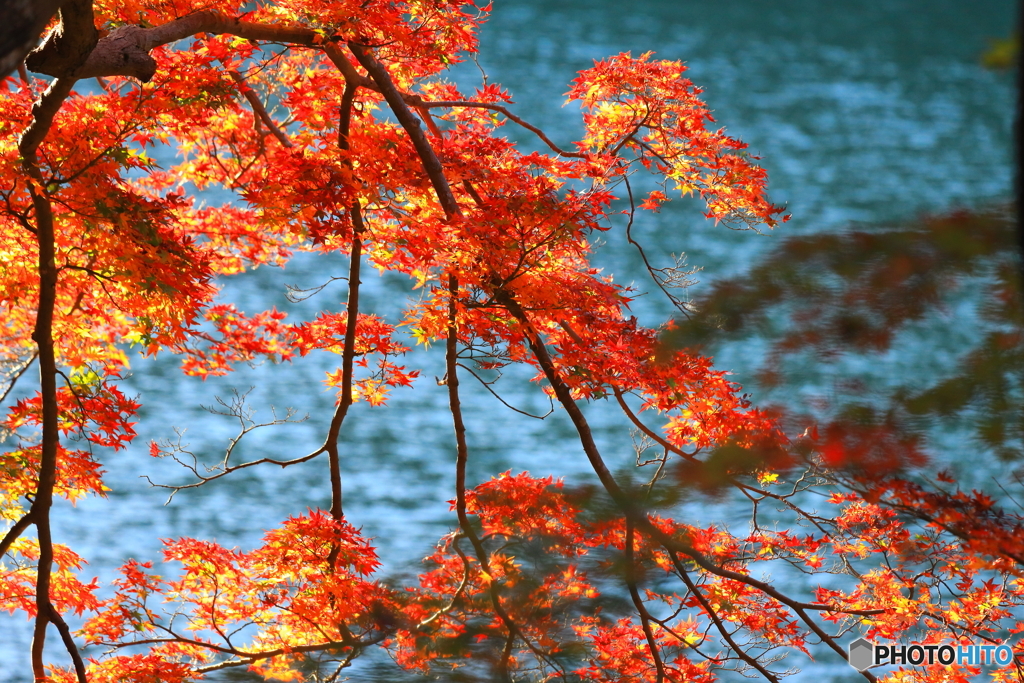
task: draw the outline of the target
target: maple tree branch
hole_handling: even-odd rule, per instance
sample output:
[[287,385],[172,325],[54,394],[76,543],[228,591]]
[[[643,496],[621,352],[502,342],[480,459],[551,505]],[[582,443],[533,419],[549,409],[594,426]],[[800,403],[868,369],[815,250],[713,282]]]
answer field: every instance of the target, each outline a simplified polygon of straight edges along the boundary
[[30,177],[40,183],[44,182],[42,174],[37,164],[37,150],[49,131],[56,115],[63,103],[70,94],[75,83],[75,78],[58,78],[52,82],[32,108],[33,120],[22,134],[18,144],[19,153],[23,161],[24,168]]
[[482,571],[489,576],[490,571],[486,551],[468,516],[466,498],[466,468],[468,460],[468,449],[459,393],[457,333],[457,306],[458,282],[455,275],[450,275],[448,284],[449,298],[448,327],[446,341],[446,372],[445,383],[448,390],[450,411],[452,415],[457,450],[456,471],[456,513],[463,532],[470,540],[481,564]]
[[375,83],[369,78],[360,74],[346,56],[346,54],[337,43],[332,41],[323,45],[322,48],[327,56],[331,61],[341,72],[347,83],[355,86],[368,88],[380,92]]
[[7,553],[10,547],[33,522],[31,509],[17,520],[13,526],[8,530],[0,541],[0,557]]
[[490,576],[488,554],[468,517],[466,498],[466,469],[468,461],[468,448],[459,392],[458,363],[457,310],[458,280],[454,274],[449,276],[448,289],[449,299],[448,326],[446,340],[446,367],[445,384],[448,390],[449,408],[452,415],[457,450],[456,469],[456,512],[462,532],[469,538],[485,575]]
[[[676,447],[648,427],[639,418],[630,408],[624,399],[623,393],[617,386],[611,386],[618,403],[626,416],[642,433],[667,450],[694,462],[700,462],[694,455]],[[734,477],[729,475],[726,480],[756,503],[750,493],[755,493],[776,500],[797,514],[806,519],[824,534],[829,533],[814,517],[787,499],[788,498],[745,483]],[[856,612],[860,614],[874,614],[883,613],[883,610],[867,610]]]
[[778,677],[759,662],[756,657],[750,655],[736,643],[714,608],[692,580],[675,552],[669,551],[670,557],[678,574],[685,584],[690,592],[700,604],[702,608],[724,639],[741,660],[757,670],[763,676],[774,683],[779,683]]
[[433,615],[419,622],[417,627],[422,629],[453,609],[458,600],[464,592],[468,585],[471,577],[471,567],[469,559],[459,545],[459,541],[464,534],[461,530],[454,535],[452,542],[452,546],[462,561],[463,565],[463,577],[460,584],[447,605],[437,610]]
[[197,469],[177,461],[192,471],[200,480],[192,484],[172,485],[154,483],[148,475],[140,475],[140,478],[146,479],[150,486],[156,488],[162,488],[172,490],[167,502],[173,498],[174,494],[181,490],[201,487],[207,483],[213,481],[236,471],[262,464],[270,464],[285,467],[306,462],[324,453],[326,449],[322,447],[304,456],[288,460],[278,460],[266,457],[228,467],[213,475],[207,476],[199,474]]
[[[769,584],[744,574],[718,566],[695,548],[687,541],[669,536],[655,526],[644,511],[637,507],[619,485],[605,463],[594,440],[592,431],[585,417],[573,398],[567,385],[562,381],[544,344],[522,308],[510,293],[500,288],[493,294],[496,301],[506,307],[523,326],[525,336],[533,354],[553,389],[557,398],[570,417],[576,429],[585,453],[603,486],[623,513],[634,520],[637,526],[670,552],[680,552],[691,558],[701,568],[715,575],[744,583],[753,587],[793,609],[819,638],[845,659],[848,655],[805,613],[807,609],[842,613],[844,610],[825,605],[796,601],[782,593]],[[863,673],[871,682],[876,679],[869,672]]]
[[293,653],[312,653],[351,648],[355,646],[366,646],[376,644],[381,639],[372,639],[368,641],[330,641],[316,644],[287,646],[264,651],[251,652],[232,647],[225,647],[209,642],[187,637],[165,628],[171,637],[165,638],[145,638],[122,643],[104,643],[105,645],[116,648],[169,643],[181,643],[195,646],[218,653],[244,658],[246,661],[238,660],[229,660],[205,667],[198,667],[194,671],[202,673],[244,664],[250,664],[256,661]]
[[67,624],[51,603],[48,610],[48,619],[54,624],[58,631],[68,653],[72,660],[75,670],[78,683],[88,683],[85,665],[81,655],[74,641],[70,630]]
[[592,431],[585,417],[573,399],[569,388],[560,378],[546,347],[517,300],[506,289],[498,289],[493,295],[496,302],[504,306],[523,327],[523,332],[528,344],[558,400],[569,415],[591,465],[602,484],[619,507],[628,514],[644,517],[621,488],[604,462],[594,439]]
[[[239,470],[262,464],[273,464],[283,468],[308,461],[319,456],[326,451],[324,446],[306,455],[289,460],[279,460],[266,457],[236,465],[228,465],[229,460],[237,446],[246,435],[260,428],[304,421],[308,416],[295,420],[290,419],[295,414],[290,408],[284,418],[278,418],[274,411],[274,420],[256,424],[251,418],[253,413],[244,408],[245,393],[228,404],[220,396],[216,398],[229,412],[203,407],[214,414],[237,418],[241,426],[239,433],[230,440],[224,456],[219,465],[205,467],[205,472],[217,472],[211,475],[201,473],[198,457],[187,449],[188,444],[182,444],[183,430],[175,429],[178,439],[173,443],[166,441],[160,455],[169,455],[173,460],[193,474],[199,481],[189,484],[176,485],[154,483],[149,475],[140,475],[151,487],[172,490],[165,504],[169,503],[177,492],[187,489],[197,488]],[[184,462],[177,454],[189,455],[192,463]]]
[[256,92],[248,85],[243,76],[233,69],[230,69],[226,71],[238,87],[239,91],[252,107],[254,113],[257,117],[279,141],[285,148],[292,148],[293,144],[284,132],[277,125],[270,116]]
[[461,210],[445,176],[443,167],[435,153],[422,129],[419,118],[414,115],[390,77],[385,66],[375,59],[365,47],[350,41],[349,48],[376,84],[400,123],[410,137],[436,193],[447,218],[451,220],[462,215]]
[[65,0],[59,10],[60,22],[49,34],[41,46],[28,55],[25,62],[28,69],[58,77],[69,77],[83,65],[98,43],[99,33],[95,26],[93,7],[93,0]]
[[632,601],[638,612],[651,656],[655,664],[657,672],[656,683],[662,683],[666,676],[665,667],[661,657],[657,642],[650,626],[650,616],[638,591],[634,559],[634,526],[632,520],[627,517],[626,522],[625,551],[625,576],[628,590]]
[[[654,268],[648,259],[646,252],[642,245],[633,238],[632,231],[635,218],[636,206],[628,175],[623,175],[623,179],[627,192],[628,200],[630,205],[625,233],[628,242],[638,250],[645,267],[655,284],[669,300],[683,315],[688,317],[692,310],[687,307],[686,303],[674,295],[665,284],[665,276],[659,276],[659,272],[664,274],[667,269]],[[683,283],[676,286],[684,286],[688,281],[683,278]],[[683,276],[693,273],[684,272]],[[678,277],[679,271],[675,271]]]
[[[359,74],[335,42],[324,42],[322,36],[314,30],[299,26],[281,26],[243,20],[215,10],[201,10],[159,26],[146,28],[134,25],[122,26],[93,42],[91,49],[82,54],[85,58],[71,75],[63,60],[54,57],[53,47],[29,63],[29,68],[35,72],[58,77],[72,75],[78,79],[118,76],[133,77],[147,83],[156,73],[157,64],[149,54],[152,49],[201,33],[232,35],[252,41],[272,42],[321,49],[342,73],[348,83],[381,92],[379,85],[372,79]],[[413,106],[419,106],[423,99],[416,95],[399,93],[399,97]],[[91,17],[91,2],[87,0],[72,0],[84,4],[88,2]],[[248,95],[243,93],[252,104]]]
[[638,418],[625,401],[623,393],[617,386],[611,386],[613,392],[620,407],[629,420],[643,433],[665,449],[686,459],[692,461],[696,460],[695,454],[688,453],[672,444],[652,430]]
[[59,419],[56,382],[57,370],[53,331],[58,273],[55,261],[55,225],[52,207],[45,191],[37,156],[38,147],[49,131],[57,112],[70,93],[74,79],[56,79],[33,107],[33,120],[20,138],[18,148],[22,158],[22,165],[30,179],[28,186],[35,214],[38,260],[39,289],[36,319],[32,336],[37,346],[40,377],[42,439],[38,479],[35,494],[29,513],[32,523],[36,526],[39,551],[36,582],[36,614],[31,651],[33,675],[40,681],[46,677],[44,658],[46,630],[51,616],[50,599],[51,574],[54,557],[50,521],[59,447]]
[[585,159],[588,155],[581,153],[566,151],[550,140],[543,130],[529,123],[520,117],[512,113],[507,107],[495,104],[470,101],[419,101],[418,106],[425,108],[481,108],[499,112],[520,126],[534,133],[551,149],[559,155],[564,157]]
[[[437,138],[443,137],[443,133],[437,125],[430,113],[428,109],[417,102],[411,102],[415,107],[421,119],[427,126],[433,136]],[[408,96],[405,98],[407,102],[412,98]]]
[[40,681],[46,676],[43,656],[47,624],[50,620],[50,591],[53,557],[53,545],[49,515],[53,500],[59,442],[55,351],[52,336],[52,328],[56,294],[57,275],[54,260],[54,224],[49,202],[36,188],[29,186],[36,210],[39,239],[39,275],[40,287],[38,311],[33,337],[38,347],[40,370],[40,390],[42,402],[42,442],[38,481],[30,513],[37,530],[39,553],[36,586],[36,617],[31,650],[33,674]]
[[[202,10],[158,26],[147,28],[131,25],[116,28],[97,42],[82,65],[73,71],[76,77],[83,78],[114,76],[129,76],[147,83],[156,72],[156,61],[148,54],[153,48],[180,40],[199,33],[228,34],[248,39],[292,44],[313,47],[320,38],[314,30],[300,27],[276,26],[241,20],[214,10]],[[37,63],[30,63],[29,68],[36,72],[58,77],[64,75],[58,63],[41,60]]]
[[[466,468],[468,461],[468,447],[459,394],[457,332],[457,300],[459,285],[455,274],[449,276],[448,288],[449,294],[448,328],[446,342],[446,384],[448,388],[450,411],[452,415],[457,447],[456,476],[456,511],[460,526],[464,533],[469,538],[488,584],[488,590],[494,610],[508,631],[510,642],[519,639],[540,658],[545,658],[519,628],[501,604],[498,583],[493,580],[487,551],[468,517],[466,502]],[[511,681],[509,662],[511,654],[511,644],[504,649],[499,665],[499,671],[504,680]]]
[[[360,274],[363,226],[361,208],[358,200],[354,200],[349,212],[353,230],[348,278],[348,299],[346,309],[346,326],[342,357],[342,382],[339,404],[331,423],[323,448],[328,453],[332,495],[331,516],[336,520],[343,518],[342,489],[338,443],[341,428],[353,400],[352,391],[354,371],[355,343],[358,322]],[[349,151],[349,132],[351,113],[356,87],[348,82],[343,95],[339,125],[339,148],[344,152]],[[331,550],[330,565],[334,564],[339,548],[335,547]]]
[[228,659],[214,664],[196,668],[193,670],[197,673],[209,673],[220,670],[242,666],[247,666],[252,664],[252,660],[240,659]]
[[473,377],[477,379],[484,388],[508,408],[515,412],[531,418],[542,420],[546,419],[554,410],[553,401],[548,413],[542,415],[535,415],[526,411],[516,408],[507,402],[496,392],[490,386],[492,382],[487,382],[469,367],[460,363],[459,362],[458,366],[468,371]]

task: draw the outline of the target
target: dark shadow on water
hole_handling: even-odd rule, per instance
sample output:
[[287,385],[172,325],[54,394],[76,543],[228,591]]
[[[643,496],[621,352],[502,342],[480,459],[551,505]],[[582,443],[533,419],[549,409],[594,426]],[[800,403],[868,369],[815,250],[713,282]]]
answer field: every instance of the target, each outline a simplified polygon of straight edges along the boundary
[[[958,210],[897,225],[851,229],[840,233],[786,238],[766,259],[741,276],[717,283],[706,297],[696,303],[697,312],[663,337],[667,349],[692,348],[715,357],[717,366],[734,370],[743,388],[753,392],[756,405],[777,404],[792,420],[791,427],[816,424],[819,431],[850,440],[870,441],[883,431],[907,449],[921,449],[939,468],[970,462],[970,468],[995,468],[1003,463],[1019,463],[1024,457],[1024,327],[1021,303],[1020,261],[1014,215],[1007,205],[976,211]],[[900,457],[899,447],[889,456]]]

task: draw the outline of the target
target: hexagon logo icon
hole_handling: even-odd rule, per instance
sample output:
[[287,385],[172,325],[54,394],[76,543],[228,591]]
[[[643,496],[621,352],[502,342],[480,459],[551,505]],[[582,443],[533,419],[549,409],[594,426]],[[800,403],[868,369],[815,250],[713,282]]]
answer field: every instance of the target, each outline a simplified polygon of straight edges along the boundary
[[873,663],[874,645],[872,642],[864,638],[859,638],[848,644],[848,662],[851,666],[859,671],[864,671],[870,667]]

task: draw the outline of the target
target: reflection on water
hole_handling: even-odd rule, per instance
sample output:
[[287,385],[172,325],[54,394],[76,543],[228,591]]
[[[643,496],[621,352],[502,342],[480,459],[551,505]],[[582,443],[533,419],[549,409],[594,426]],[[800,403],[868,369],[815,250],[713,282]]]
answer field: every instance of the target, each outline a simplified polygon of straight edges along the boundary
[[978,211],[959,210],[886,229],[861,230],[783,239],[768,256],[740,278],[719,281],[697,304],[697,312],[664,337],[670,347],[696,347],[710,353],[732,344],[719,360],[756,349],[759,363],[746,362],[743,385],[756,391],[761,403],[775,402],[825,429],[867,433],[882,426],[908,442],[921,442],[936,464],[953,470],[970,486],[994,487],[990,478],[999,468],[999,461],[1019,465],[1024,455],[1024,320],[1021,306],[1020,267],[1015,218],[1007,206]]
[[[661,57],[685,60],[721,123],[766,159],[775,202],[787,202],[794,218],[784,229],[789,235],[828,233],[852,221],[881,222],[960,204],[974,208],[1009,192],[1012,76],[987,72],[976,62],[989,37],[1004,35],[1014,3],[919,0],[825,3],[810,0],[616,3],[589,2],[499,4],[482,37],[481,66],[515,95],[516,109],[563,141],[573,139],[577,113],[559,106],[574,72],[614,52],[656,50]],[[1013,458],[1021,446],[1019,363],[1019,302],[998,292],[1011,290],[1002,217],[994,211],[935,219],[921,227],[789,240],[775,256],[763,256],[779,242],[704,224],[695,211],[673,204],[636,226],[655,259],[686,251],[691,265],[703,267],[697,298],[708,284],[749,270],[748,279],[722,283],[678,343],[706,342],[709,330],[724,329],[728,339],[713,346],[718,364],[761,386],[756,396],[828,420],[867,404],[879,420],[891,414],[909,431],[927,431],[937,458],[994,451]],[[146,444],[184,427],[192,449],[214,463],[236,426],[199,408],[254,385],[249,401],[267,418],[270,406],[295,408],[310,420],[256,433],[242,445],[241,457],[294,456],[319,446],[333,397],[320,382],[332,359],[318,356],[295,365],[242,368],[230,377],[201,382],[179,376],[175,359],[136,360],[126,390],[141,394],[140,438],[130,450],[108,456],[110,497],[58,510],[56,538],[81,550],[103,581],[126,557],[156,558],[160,538],[191,535],[249,547],[282,519],[328,502],[320,464],[304,468],[247,470],[207,488],[181,494],[164,508],[165,492],[140,486],[139,474],[167,483],[183,481],[181,468],[146,456]],[[416,561],[454,523],[448,505],[453,455],[443,389],[428,379],[444,373],[436,349],[408,358],[427,380],[396,394],[387,410],[356,406],[344,429],[346,506],[351,521],[376,539],[390,575],[417,571]],[[464,399],[474,455],[471,483],[510,468],[586,482],[589,476],[572,430],[558,413],[541,423],[511,413],[480,387],[467,386]],[[298,320],[345,299],[342,284],[299,306],[284,301],[285,284],[312,287],[341,272],[345,264],[311,256],[293,262],[286,271],[261,270],[226,282],[225,297],[250,312],[276,305]],[[0,679],[14,683],[27,680],[28,622],[0,614]],[[625,421],[600,402],[586,408],[606,452],[623,469],[634,459]],[[369,275],[363,291],[366,310],[394,318],[408,297],[408,282]],[[607,271],[626,281],[641,278],[639,259],[613,230],[599,259]],[[526,373],[510,374],[501,383],[503,398],[526,411],[544,413],[548,406]],[[674,313],[652,298],[637,299],[634,312],[652,326]],[[962,228],[965,239],[928,243],[921,233],[948,236]],[[470,84],[479,75],[470,67],[453,75]],[[910,257],[919,253],[932,260],[923,268]],[[704,506],[710,519],[722,509]],[[845,353],[850,345],[868,354]]]

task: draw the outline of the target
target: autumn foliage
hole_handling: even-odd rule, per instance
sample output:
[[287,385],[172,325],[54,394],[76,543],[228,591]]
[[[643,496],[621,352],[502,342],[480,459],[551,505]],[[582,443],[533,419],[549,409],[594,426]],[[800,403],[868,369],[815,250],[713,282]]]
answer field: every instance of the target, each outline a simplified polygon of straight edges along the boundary
[[[717,127],[681,63],[649,55],[615,55],[578,74],[566,95],[583,112],[579,140],[560,145],[516,113],[510,94],[491,82],[466,92],[445,78],[446,68],[476,51],[475,31],[489,8],[442,0],[230,3],[193,0],[73,2],[22,74],[7,78],[0,90],[0,361],[11,387],[36,363],[41,383],[8,409],[1,425],[12,446],[0,456],[0,514],[7,524],[0,546],[0,607],[35,619],[31,667],[38,681],[177,683],[240,666],[276,680],[335,680],[359,657],[379,647],[402,669],[465,680],[712,681],[731,669],[777,681],[797,658],[844,652],[851,638],[998,642],[1021,629],[1021,518],[1002,512],[985,496],[900,479],[902,468],[920,462],[915,445],[885,432],[792,431],[777,415],[756,408],[711,360],[688,350],[665,351],[660,329],[644,328],[628,310],[633,290],[601,274],[589,261],[597,234],[630,226],[635,213],[687,194],[703,200],[708,218],[735,227],[774,226],[788,218],[766,198],[766,174],[738,141]],[[88,582],[80,556],[51,540],[49,511],[54,500],[105,494],[99,461],[132,441],[138,403],[117,388],[133,352],[179,355],[184,373],[200,376],[227,374],[238,362],[268,359],[298,363],[316,349],[336,353],[339,365],[324,380],[337,390],[336,410],[320,449],[276,464],[319,463],[331,480],[331,510],[298,510],[250,551],[187,537],[166,542],[162,569],[149,557],[127,563],[112,588]],[[419,380],[407,351],[429,343],[445,347],[454,453],[452,504],[458,526],[428,555],[417,583],[399,588],[376,580],[376,550],[344,518],[338,433],[355,400],[386,408],[389,393]],[[600,491],[507,471],[472,489],[466,483],[467,444],[458,388],[464,364],[490,369],[522,363],[535,369],[539,386],[567,413],[602,487]],[[348,304],[298,322],[277,311],[244,311],[217,298],[219,278],[287,260],[303,250],[347,256]],[[605,464],[585,416],[587,401],[616,401],[645,439],[658,472],[645,488],[618,479]],[[360,268],[406,274],[418,292],[401,320],[387,320],[359,307]],[[671,517],[681,495],[697,490],[742,501],[753,509],[746,529]],[[890,680],[968,681],[972,667],[936,666],[887,672]],[[50,625],[72,657],[71,667],[51,666],[45,652]],[[522,151],[505,134],[514,125],[532,132],[542,152]],[[650,172],[662,188],[634,198],[630,177]],[[168,146],[181,155],[169,168],[156,165],[153,151]],[[253,463],[226,465],[215,474],[196,475],[203,486]],[[61,47],[78,36],[89,44],[74,57]],[[672,275],[652,268],[653,284],[666,290]],[[64,622],[69,613],[86,617],[78,632]],[[81,12],[100,32],[89,40]],[[1014,666],[990,675],[1016,679]]]

